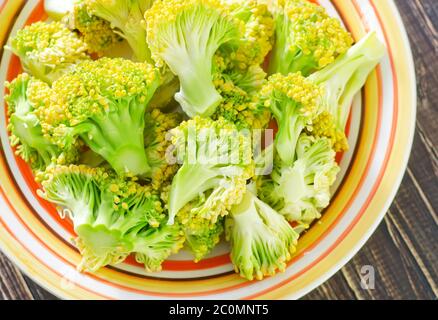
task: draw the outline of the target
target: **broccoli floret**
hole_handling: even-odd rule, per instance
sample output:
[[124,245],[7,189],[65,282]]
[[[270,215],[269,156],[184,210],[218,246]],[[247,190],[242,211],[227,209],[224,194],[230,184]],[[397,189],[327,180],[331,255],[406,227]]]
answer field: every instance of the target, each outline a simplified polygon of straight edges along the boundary
[[195,261],[199,261],[212,250],[219,241],[223,230],[223,217],[227,215],[232,205],[239,203],[246,189],[246,181],[252,177],[254,169],[251,152],[251,141],[250,137],[238,132],[236,126],[221,118],[216,121],[197,117],[184,123],[172,131],[174,143],[177,151],[177,156],[184,162],[174,178],[168,197],[169,215],[169,223],[172,224],[174,220],[182,226],[189,249],[194,253]]
[[172,146],[172,142],[166,136],[170,130],[178,126],[181,121],[181,116],[177,113],[171,113],[167,114],[163,113],[157,109],[153,109],[150,113],[146,113],[145,138],[146,153],[152,173],[151,176],[151,185],[155,190],[159,190],[164,186],[171,182],[178,169],[178,164],[169,162],[166,154]]
[[255,279],[261,280],[266,276],[272,276],[279,270],[283,272],[286,267],[286,263],[291,259],[291,255],[296,251],[295,247],[298,239],[298,235],[281,214],[277,212],[268,205],[256,197],[254,193],[248,189],[241,203],[233,207],[229,216],[226,217],[226,222],[225,226],[227,239],[231,242],[231,259],[236,272],[246,279],[251,280]]
[[333,148],[336,152],[340,152],[347,151],[349,148],[348,140],[345,131],[337,126],[336,121],[333,115],[329,111],[323,110],[317,117],[312,120],[312,125],[307,127],[305,131],[308,134],[317,137],[327,137],[330,141]]
[[259,190],[260,197],[280,213],[284,215],[288,221],[295,222],[306,228],[316,219],[320,218],[320,211],[328,206],[331,198],[330,189],[331,185],[335,182],[336,176],[340,169],[335,160],[336,153],[331,147],[330,141],[326,138],[322,138],[316,139],[304,134],[299,138],[296,150],[296,160],[291,166],[276,162],[270,179],[266,179]]
[[[39,190],[38,194],[43,198],[60,206],[59,211],[62,216],[68,215],[72,220],[77,237],[75,242],[82,255],[82,263],[77,267],[81,270],[95,271],[108,264],[114,264],[122,262],[129,254],[140,248],[138,241],[143,245],[148,239],[143,230],[158,228],[161,224],[165,225],[163,210],[159,197],[153,194],[148,187],[143,187],[131,181],[124,181],[109,174],[104,169],[73,165],[51,167],[45,172],[42,181],[43,191]],[[138,234],[143,234],[143,239],[138,239]]]
[[212,116],[212,119],[217,120],[221,117],[235,124],[238,129],[262,129],[266,128],[270,121],[271,117],[270,109],[263,104],[259,102],[259,97],[255,94],[248,93],[236,85],[232,80],[222,77],[214,81],[218,91],[224,98],[220,105]]
[[310,2],[306,0],[280,0],[278,6],[273,10],[276,22],[276,38],[271,62],[270,63],[270,74],[279,73],[286,74],[300,71],[306,76],[315,71],[323,68],[334,61],[336,57],[345,52],[350,48],[353,42],[351,35],[344,29],[338,20],[329,16],[323,7]]
[[179,77],[180,83],[180,91],[175,95],[175,99],[179,102],[185,112],[192,117],[197,115],[210,116],[221,102],[222,98],[215,88],[213,82],[213,58],[220,46],[231,41],[237,41],[240,37],[239,25],[234,18],[225,15],[224,6],[217,0],[157,0],[152,7],[145,15],[147,26],[147,41],[152,52],[152,56],[159,66],[167,65],[173,73]]
[[247,93],[251,94],[255,94],[259,92],[264,84],[265,84],[267,75],[263,68],[258,65],[253,65],[248,68],[244,70],[240,70],[233,68],[227,68],[227,66],[222,58],[218,57],[216,59],[217,65],[215,75],[214,77],[216,88],[217,86],[216,82],[221,80],[227,82],[232,82],[233,84]]
[[272,49],[275,24],[272,14],[268,10],[267,6],[256,0],[220,0],[226,6],[227,14],[237,19],[243,30],[241,38],[237,44],[230,46],[225,44],[217,54],[221,56],[225,59],[228,69],[235,70],[245,74],[247,69],[255,66],[259,66],[264,62],[267,55]]
[[285,76],[278,74],[271,76],[261,92],[262,102],[270,109],[278,124],[278,132],[275,138],[275,147],[281,161],[286,164],[291,165],[294,161],[295,152],[294,150],[300,135],[306,126],[310,125],[313,118],[320,113],[320,101],[322,98],[322,89],[312,82],[303,77],[299,72]]
[[87,55],[87,45],[80,39],[78,35],[70,31],[66,26],[59,22],[45,23],[47,22],[37,22],[18,31],[15,37],[10,40],[10,44],[6,48],[10,50],[20,58],[24,70],[35,77],[50,84],[69,70],[78,62],[89,59]]
[[132,49],[137,60],[141,62],[151,62],[151,54],[146,42],[146,31],[143,20],[144,13],[152,6],[153,0],[84,0],[91,14],[109,22],[116,33],[128,42],[128,43]]
[[39,108],[43,131],[55,142],[61,147],[69,145],[79,137],[95,152],[103,157],[114,169],[120,175],[136,175],[150,178],[153,172],[147,157],[144,140],[145,122],[145,113],[150,100],[160,83],[160,77],[158,71],[151,65],[144,63],[135,63],[131,61],[119,58],[114,59],[103,58],[96,61],[89,61],[80,63],[71,71],[53,83],[49,101],[44,108]]
[[91,14],[88,4],[83,0],[77,0],[74,5],[73,10],[65,17],[63,21],[66,22],[70,29],[79,31],[81,37],[88,47],[89,53],[97,53],[100,55],[105,51],[111,48],[123,39],[112,30],[110,22],[109,22]]
[[216,222],[212,224],[211,221],[197,214],[196,210],[192,211],[195,206],[191,205],[187,205],[179,212],[176,218],[178,224],[182,226],[187,245],[190,251],[193,253],[195,262],[199,262],[220,242],[221,236],[224,230],[224,221],[223,217],[219,217]]
[[155,228],[143,229],[135,235],[134,246],[135,257],[136,261],[143,264],[147,272],[157,272],[162,270],[162,264],[171,254],[176,253],[182,248],[185,240],[184,235],[179,225],[176,224],[171,226],[165,225]]
[[16,147],[16,154],[31,165],[34,170],[43,170],[52,163],[65,164],[73,163],[77,160],[78,154],[75,145],[64,151],[44,137],[41,125],[36,111],[37,105],[33,104],[31,96],[35,97],[36,94],[45,95],[44,91],[49,89],[47,84],[29,76],[25,73],[20,75],[10,83],[5,84],[10,93],[4,98],[8,105],[8,114],[9,120],[8,129],[11,133],[10,139],[12,147]]
[[386,52],[385,47],[378,38],[376,33],[372,32],[365,37],[337,59],[334,63],[319,71],[311,75],[308,79],[314,83],[324,88],[324,93],[322,102],[324,112],[315,119],[313,124],[309,133],[316,136],[324,136],[330,138],[334,146],[336,151],[343,151],[348,149],[348,144],[345,134],[346,126],[352,103],[355,96],[361,89],[364,85],[369,75],[376,66],[382,59]]
[[222,118],[216,121],[196,117],[191,120],[183,123],[177,128],[172,131],[174,144],[178,152],[177,156],[182,160],[182,165],[173,180],[169,198],[169,223],[172,224],[176,215],[187,205],[191,206],[190,212],[194,216],[199,216],[213,224],[217,222],[218,218],[226,215],[232,205],[240,202],[246,187],[246,181],[252,177],[254,169],[251,151],[251,137],[238,131],[235,126]]

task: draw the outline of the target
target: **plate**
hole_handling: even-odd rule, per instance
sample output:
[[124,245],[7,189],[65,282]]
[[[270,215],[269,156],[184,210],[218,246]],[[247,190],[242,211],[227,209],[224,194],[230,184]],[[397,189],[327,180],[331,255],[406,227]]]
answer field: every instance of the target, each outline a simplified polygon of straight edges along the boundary
[[[333,200],[321,219],[300,240],[296,253],[285,272],[261,281],[248,282],[234,273],[228,255],[228,246],[222,245],[200,264],[192,262],[189,255],[183,252],[166,261],[162,273],[148,274],[131,259],[116,267],[106,267],[94,274],[77,272],[75,267],[81,259],[71,241],[74,234],[70,222],[60,219],[54,207],[36,196],[37,185],[28,166],[15,155],[8,142],[4,81],[13,79],[22,70],[18,59],[5,50],[0,64],[0,135],[1,139],[0,158],[0,246],[4,253],[37,283],[59,297],[69,299],[297,299],[324,282],[350,260],[371,235],[383,218],[396,193],[406,168],[414,136],[416,111],[416,80],[411,52],[405,30],[393,0],[318,0],[319,4],[327,8],[329,13],[339,18],[357,40],[374,29],[387,47],[387,54],[380,65],[370,76],[361,94],[356,97],[349,123],[348,136],[352,147],[348,153],[339,156],[342,171],[334,190]],[[4,45],[7,38],[28,23],[47,19],[42,0],[0,0],[0,44]]]

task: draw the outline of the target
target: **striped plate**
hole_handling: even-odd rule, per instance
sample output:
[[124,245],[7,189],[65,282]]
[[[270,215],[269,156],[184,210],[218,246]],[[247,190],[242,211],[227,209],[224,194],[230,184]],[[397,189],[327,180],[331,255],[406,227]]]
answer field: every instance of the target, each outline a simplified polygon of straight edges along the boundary
[[[373,29],[387,45],[388,53],[381,64],[370,77],[361,95],[356,98],[349,123],[349,140],[353,147],[350,152],[339,157],[342,173],[332,202],[320,221],[300,240],[298,250],[284,273],[258,282],[246,282],[233,272],[229,259],[227,245],[222,245],[204,261],[194,264],[187,253],[181,253],[165,263],[163,273],[147,274],[132,259],[117,267],[107,267],[94,274],[78,273],[75,268],[81,258],[71,242],[73,231],[69,222],[59,218],[54,207],[36,196],[37,186],[27,165],[15,155],[8,142],[6,111],[3,101],[5,90],[3,84],[5,80],[12,80],[21,70],[19,60],[8,52],[3,53],[0,69],[0,134],[2,146],[0,150],[0,247],[23,271],[44,287],[59,297],[75,299],[185,299],[253,299],[298,298],[318,286],[343,266],[361,247],[379,224],[394,197],[406,167],[412,144],[416,113],[416,84],[412,58],[407,37],[398,12],[392,0],[318,0],[328,11],[341,20],[357,40]],[[4,44],[8,37],[27,24],[46,19],[42,0],[0,0],[0,45]]]

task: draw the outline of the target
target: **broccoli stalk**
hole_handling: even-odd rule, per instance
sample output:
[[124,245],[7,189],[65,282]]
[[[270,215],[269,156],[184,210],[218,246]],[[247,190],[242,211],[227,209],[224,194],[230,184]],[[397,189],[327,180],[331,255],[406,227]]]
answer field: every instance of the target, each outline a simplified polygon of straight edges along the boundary
[[220,48],[218,55],[224,59],[228,70],[232,70],[242,73],[246,73],[249,68],[259,66],[264,62],[267,55],[272,49],[275,25],[273,17],[265,4],[261,4],[259,0],[224,0],[223,2],[226,7],[227,15],[235,18],[240,23],[242,30],[242,35],[238,43],[226,44]]
[[264,276],[271,276],[275,274],[277,270],[284,271],[286,267],[286,262],[291,259],[291,254],[295,251],[298,235],[285,219],[285,218],[265,203],[256,197],[252,191],[248,190],[240,204],[233,207],[229,216],[226,217],[226,232],[227,238],[231,243],[231,259],[234,265],[235,271],[248,280],[262,280]]
[[267,182],[260,188],[259,193],[262,199],[271,205],[280,213],[284,215],[289,221],[298,223],[306,228],[310,225],[311,222],[320,217],[320,211],[329,205],[331,195],[330,190],[331,185],[335,182],[339,168],[335,159],[336,153],[331,147],[330,141],[325,138],[316,139],[307,135],[303,134],[299,139],[296,151],[296,160],[292,166],[284,165],[276,163],[273,173],[271,174],[272,180]]
[[38,117],[35,111],[37,107],[32,103],[30,95],[36,90],[40,89],[41,91],[50,90],[48,86],[40,81],[31,77],[27,74],[22,74],[5,86],[9,89],[9,94],[4,98],[8,105],[9,124],[8,129],[11,133],[10,141],[12,146],[17,148],[16,153],[27,162],[31,164],[32,168],[36,170],[43,170],[53,162],[64,163],[76,161],[77,153],[74,148],[63,151],[45,137]]
[[344,133],[354,96],[362,89],[369,75],[381,60],[386,52],[385,47],[378,38],[376,32],[371,32],[341,56],[332,64],[321,70],[311,75],[308,79],[318,85],[324,87],[324,98],[323,103],[325,110],[329,112],[334,118],[337,128]]
[[91,14],[109,22],[116,33],[128,42],[134,53],[134,54],[138,61],[145,62],[151,62],[151,54],[146,42],[146,31],[143,22],[143,14],[152,6],[153,0],[85,0],[85,2],[88,6]]
[[270,66],[270,74],[279,73],[285,74],[299,72],[306,76],[313,72],[322,68],[333,62],[335,58],[346,51],[351,45],[353,41],[350,35],[341,25],[337,19],[329,17],[324,8],[305,0],[285,0],[273,10],[276,21],[276,39]]
[[[73,222],[74,229],[77,234],[76,244],[81,253],[83,258],[78,268],[82,270],[95,271],[106,265],[120,263],[131,253],[141,248],[137,241],[144,243],[151,241],[146,230],[158,228],[164,219],[163,211],[159,198],[151,193],[147,187],[140,186],[133,182],[127,182],[110,176],[102,169],[94,169],[83,166],[56,166],[49,169],[45,172],[42,184],[45,191],[39,190],[38,194],[43,198],[63,207],[59,210],[65,216],[66,212]],[[137,236],[140,232],[142,236],[140,241]],[[154,255],[154,247],[149,254]],[[156,251],[162,251],[158,247]]]
[[87,45],[75,33],[70,31],[66,26],[59,22],[45,23],[47,22],[37,22],[18,31],[15,37],[11,38],[9,46],[4,47],[19,57],[25,71],[37,78],[50,84],[69,70],[78,62],[89,59],[87,55]]
[[239,30],[233,19],[226,16],[222,13],[221,5],[215,0],[173,0],[169,1],[156,1],[150,10],[146,12],[145,18],[147,22],[147,40],[153,56],[159,65],[166,63],[173,73],[179,77],[180,83],[180,91],[175,95],[175,99],[180,103],[184,111],[191,117],[198,115],[205,116],[210,116],[221,102],[222,98],[215,88],[213,82],[213,58],[220,46],[233,40],[239,40]]
[[134,175],[150,177],[153,173],[146,154],[144,137],[145,123],[145,113],[149,102],[160,83],[159,72],[152,66],[145,63],[136,63],[119,58],[115,59],[103,58],[96,61],[83,62],[70,72],[62,77],[53,84],[51,92],[52,97],[46,107],[41,109],[43,126],[51,139],[61,146],[70,145],[79,135],[94,152],[103,157],[116,171],[120,175]]
[[298,73],[285,76],[278,74],[272,75],[262,90],[261,95],[265,105],[269,106],[277,122],[279,129],[275,139],[275,147],[282,162],[291,165],[294,160],[295,152],[294,150],[300,135],[306,126],[310,125],[312,120],[319,112],[319,103],[322,91],[319,87],[303,77]]

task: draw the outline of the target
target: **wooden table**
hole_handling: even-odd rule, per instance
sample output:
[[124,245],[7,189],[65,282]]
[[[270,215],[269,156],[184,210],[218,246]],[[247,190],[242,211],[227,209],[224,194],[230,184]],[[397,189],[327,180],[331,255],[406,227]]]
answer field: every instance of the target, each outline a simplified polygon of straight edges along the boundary
[[[438,0],[396,0],[411,39],[418,79],[418,116],[414,147],[408,169],[399,192],[385,219],[370,240],[351,261],[327,282],[307,295],[304,299],[438,299],[438,230],[437,226],[438,192],[438,20]],[[13,264],[0,254],[0,299],[56,299],[53,295],[47,292],[21,273]],[[375,270],[375,290],[362,290],[360,283],[360,271],[363,265],[372,265]]]

